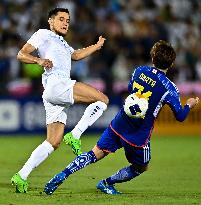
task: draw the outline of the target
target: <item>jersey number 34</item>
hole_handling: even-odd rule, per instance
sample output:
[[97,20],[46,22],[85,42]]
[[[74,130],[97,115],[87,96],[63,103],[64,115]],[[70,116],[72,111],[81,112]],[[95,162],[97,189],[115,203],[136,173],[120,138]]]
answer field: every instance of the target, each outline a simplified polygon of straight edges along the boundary
[[134,81],[133,84],[133,89],[134,91],[137,90],[135,93],[139,96],[141,96],[147,99],[148,101],[149,99],[149,97],[153,94],[151,93],[153,92],[149,91],[143,93],[144,89],[144,86],[143,86],[138,83]]

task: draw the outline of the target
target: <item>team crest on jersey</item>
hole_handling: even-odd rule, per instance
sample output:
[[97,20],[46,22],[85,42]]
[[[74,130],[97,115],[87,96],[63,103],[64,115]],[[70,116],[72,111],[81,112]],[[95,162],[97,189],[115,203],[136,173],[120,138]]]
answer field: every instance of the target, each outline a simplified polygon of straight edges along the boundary
[[155,74],[158,72],[156,71],[158,70],[154,69],[151,71]]

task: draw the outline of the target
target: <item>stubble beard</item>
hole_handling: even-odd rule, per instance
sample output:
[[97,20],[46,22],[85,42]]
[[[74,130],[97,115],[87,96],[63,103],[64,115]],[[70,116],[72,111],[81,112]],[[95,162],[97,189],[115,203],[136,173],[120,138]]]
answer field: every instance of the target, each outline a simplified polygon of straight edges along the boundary
[[55,31],[56,34],[60,36],[65,37],[67,35],[65,34],[64,34],[58,31]]
[[64,34],[60,32],[54,28],[53,27],[53,31],[58,35],[64,37],[66,36],[67,32]]

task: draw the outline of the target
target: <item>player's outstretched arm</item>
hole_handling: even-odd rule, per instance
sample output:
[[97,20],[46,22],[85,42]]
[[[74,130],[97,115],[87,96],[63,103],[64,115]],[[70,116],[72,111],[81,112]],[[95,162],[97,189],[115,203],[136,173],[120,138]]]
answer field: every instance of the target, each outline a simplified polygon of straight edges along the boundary
[[197,97],[195,98],[189,98],[186,103],[184,107],[183,108],[181,107],[182,108],[176,111],[178,112],[175,112],[175,116],[178,121],[183,122],[187,117],[190,111],[190,109],[191,109],[196,106],[199,102],[199,98]]
[[38,64],[48,69],[52,68],[53,64],[52,63],[49,59],[43,59],[36,57],[30,54],[37,49],[34,48],[36,47],[34,47],[30,44],[26,43],[20,51],[19,51],[17,55],[17,59],[22,62],[32,64]]
[[90,55],[96,51],[101,49],[102,45],[103,47],[104,42],[106,39],[101,36],[100,35],[98,42],[95,44],[88,47],[76,50],[74,52],[71,57],[72,57],[73,60],[79,60],[84,58]]
[[168,94],[165,98],[165,103],[169,105],[174,114],[177,121],[183,122],[187,117],[191,109],[196,106],[199,102],[199,98],[198,97],[194,98],[189,98],[183,108],[180,101],[179,95],[172,93],[173,94]]

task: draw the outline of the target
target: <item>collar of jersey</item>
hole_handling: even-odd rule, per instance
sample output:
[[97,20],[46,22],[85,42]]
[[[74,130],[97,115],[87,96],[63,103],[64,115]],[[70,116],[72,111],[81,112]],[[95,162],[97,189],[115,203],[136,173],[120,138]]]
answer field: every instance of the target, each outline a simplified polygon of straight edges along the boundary
[[50,30],[50,36],[59,38],[60,40],[64,40],[64,38],[63,37],[59,35],[54,33],[54,32]]
[[163,75],[166,75],[165,72],[164,72],[160,70],[155,67],[152,66],[151,68],[152,70],[155,69],[157,70],[157,72]]

